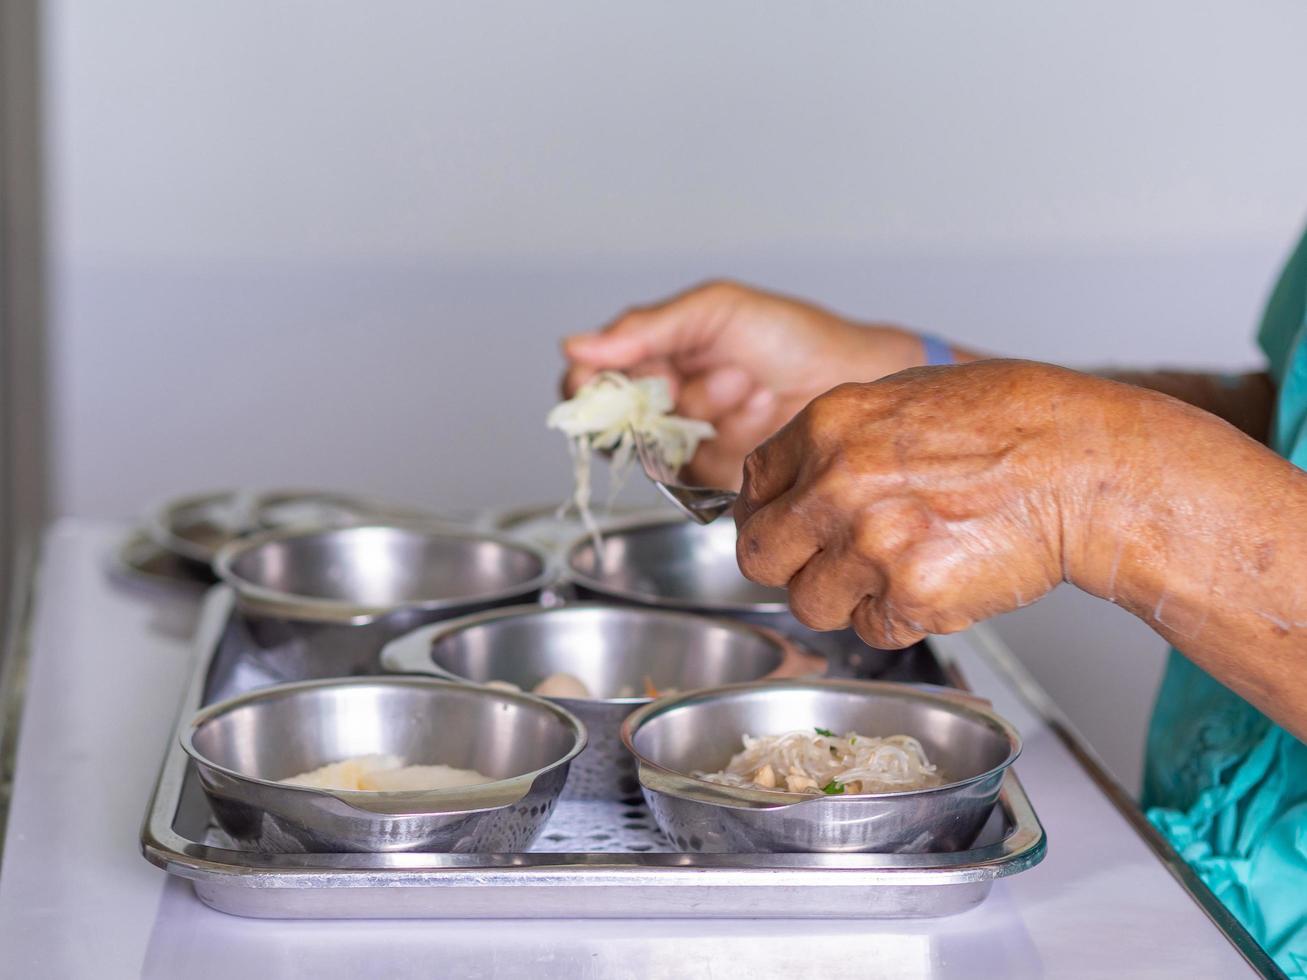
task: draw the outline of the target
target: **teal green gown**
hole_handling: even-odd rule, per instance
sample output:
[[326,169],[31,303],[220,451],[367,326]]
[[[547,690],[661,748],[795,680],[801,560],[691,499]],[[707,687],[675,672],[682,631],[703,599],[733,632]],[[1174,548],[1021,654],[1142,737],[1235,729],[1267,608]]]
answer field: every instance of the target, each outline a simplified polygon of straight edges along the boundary
[[[1172,650],[1148,736],[1143,795],[1147,816],[1290,977],[1307,979],[1307,747],[1177,652]],[[1298,466],[1307,470],[1307,235],[1285,269],[1267,307],[1259,335],[1278,394],[1271,447]]]

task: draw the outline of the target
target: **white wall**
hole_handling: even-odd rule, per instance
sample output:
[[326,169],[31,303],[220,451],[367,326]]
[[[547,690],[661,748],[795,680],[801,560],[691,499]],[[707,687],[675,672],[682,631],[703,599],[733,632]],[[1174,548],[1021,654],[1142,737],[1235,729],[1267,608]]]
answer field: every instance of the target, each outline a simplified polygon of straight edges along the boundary
[[[564,453],[539,422],[553,395],[558,334],[599,323],[621,307],[710,275],[731,274],[814,296],[859,315],[904,319],[994,350],[1073,362],[1255,363],[1250,330],[1275,265],[1307,211],[1305,5],[1287,0],[1242,6],[1169,2],[821,3],[388,2],[48,3],[56,508],[70,514],[130,514],[159,496],[209,485],[299,483],[352,487],[452,508],[557,498],[567,485]],[[1107,671],[1093,707],[1075,694],[1098,661],[1097,609],[1060,596],[1002,626],[1128,779],[1159,647],[1133,623],[1112,634],[1128,669]]]

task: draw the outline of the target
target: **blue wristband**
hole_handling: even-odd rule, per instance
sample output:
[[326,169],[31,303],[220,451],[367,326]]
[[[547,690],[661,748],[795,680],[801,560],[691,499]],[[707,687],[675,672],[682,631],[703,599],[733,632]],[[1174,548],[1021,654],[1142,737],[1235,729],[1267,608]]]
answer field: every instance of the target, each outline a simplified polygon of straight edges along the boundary
[[949,344],[940,338],[933,335],[923,334],[920,338],[922,342],[927,366],[942,366],[955,364],[956,360]]

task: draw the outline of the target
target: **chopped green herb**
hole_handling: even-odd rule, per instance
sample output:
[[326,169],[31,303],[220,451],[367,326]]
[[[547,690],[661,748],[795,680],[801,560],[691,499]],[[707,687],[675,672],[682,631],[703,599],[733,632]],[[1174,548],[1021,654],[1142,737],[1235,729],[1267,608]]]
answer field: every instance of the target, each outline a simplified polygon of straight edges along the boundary
[[850,736],[849,741],[849,743],[851,746],[855,744],[857,739],[856,736]]
[[830,730],[823,728],[817,727],[813,729],[818,735],[826,737],[834,737],[834,733]]
[[832,779],[826,786],[822,787],[822,792],[828,795],[841,795],[845,793],[845,786]]

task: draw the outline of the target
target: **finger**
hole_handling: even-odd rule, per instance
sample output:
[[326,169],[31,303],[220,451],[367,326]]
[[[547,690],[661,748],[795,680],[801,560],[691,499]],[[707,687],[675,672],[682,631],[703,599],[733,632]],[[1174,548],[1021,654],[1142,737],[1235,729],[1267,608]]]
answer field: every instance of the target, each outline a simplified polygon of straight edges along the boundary
[[680,392],[677,404],[678,414],[715,423],[743,406],[753,392],[753,381],[749,374],[738,367],[726,366],[698,374],[686,380]]
[[658,305],[631,310],[598,332],[580,334],[564,339],[564,351],[570,360],[601,368],[624,369],[654,357],[681,357],[707,346],[724,323],[730,292],[718,287],[705,287],[692,290]]
[[625,373],[632,378],[655,377],[663,377],[669,385],[669,393],[673,400],[679,396],[682,382],[680,375],[672,364],[667,358],[658,357],[642,361],[628,368]]
[[801,623],[818,630],[834,630],[848,627],[854,610],[863,599],[883,592],[885,581],[883,575],[874,563],[842,546],[830,546],[816,553],[788,582],[790,609]]
[[[663,376],[668,382],[670,393],[674,399],[678,394],[681,382],[669,363],[664,359],[654,359],[635,366],[628,370],[628,375],[633,378],[652,376]],[[574,364],[564,374],[560,388],[563,398],[573,398],[580,388],[600,373],[600,369],[588,365]]]
[[779,416],[781,407],[774,392],[766,388],[758,388],[752,392],[736,411],[730,413],[715,422],[718,434],[715,441],[720,445],[743,447],[739,452],[741,469],[745,454],[758,446],[774,433],[785,419]]
[[785,494],[752,515],[740,530],[737,539],[737,563],[746,577],[760,584],[777,587],[784,587],[823,545],[817,526],[796,511],[794,494]]
[[575,396],[578,390],[588,381],[598,373],[597,369],[587,365],[574,364],[567,369],[563,376],[561,386],[561,394],[564,399],[569,399]]
[[891,596],[887,593],[877,596],[868,596],[858,603],[852,614],[851,623],[858,636],[872,648],[890,650],[906,648],[923,639],[927,634],[921,626],[906,619],[899,615]]
[[793,486],[798,477],[802,461],[804,444],[802,432],[792,421],[751,452],[744,461],[743,479],[740,493],[735,509],[736,527],[742,527],[753,514]]
[[739,408],[722,418],[713,420],[717,433],[713,439],[704,441],[684,472],[687,480],[704,485],[739,491],[742,485],[744,459],[749,452],[773,433],[781,420],[777,399],[769,389],[757,389]]

